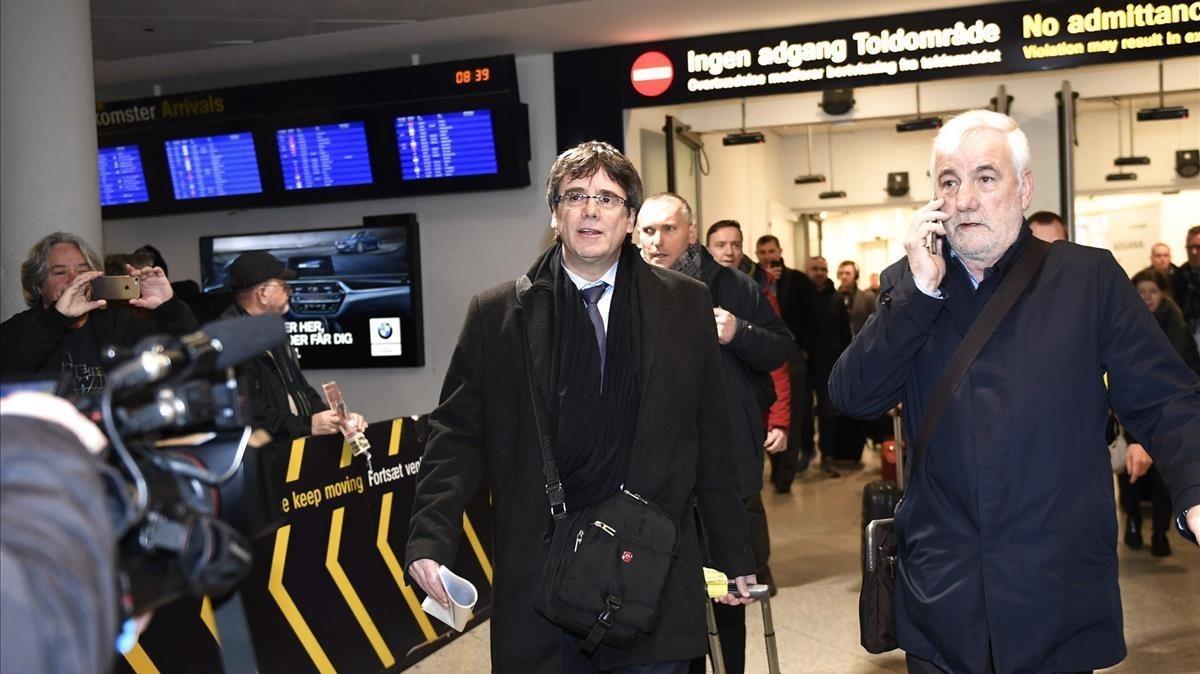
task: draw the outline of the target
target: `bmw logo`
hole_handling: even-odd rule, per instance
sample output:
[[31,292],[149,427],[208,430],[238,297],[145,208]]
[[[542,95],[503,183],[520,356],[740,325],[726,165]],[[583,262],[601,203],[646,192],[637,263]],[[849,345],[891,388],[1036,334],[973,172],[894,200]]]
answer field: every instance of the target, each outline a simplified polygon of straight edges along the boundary
[[393,333],[393,326],[389,323],[386,322],[378,324],[377,333],[381,339],[389,339]]

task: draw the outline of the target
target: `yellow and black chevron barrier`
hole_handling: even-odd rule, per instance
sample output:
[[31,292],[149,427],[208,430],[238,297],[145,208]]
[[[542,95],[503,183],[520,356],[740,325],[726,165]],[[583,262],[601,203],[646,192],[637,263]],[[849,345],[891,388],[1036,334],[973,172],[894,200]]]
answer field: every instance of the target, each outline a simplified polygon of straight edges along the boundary
[[[407,418],[372,424],[366,433],[375,451],[370,472],[362,458],[354,459],[340,437],[303,438],[282,449],[280,483],[274,491],[283,526],[254,542],[254,568],[241,590],[260,674],[312,672],[366,673],[403,670],[459,635],[438,621],[433,621],[421,610],[419,590],[409,586],[403,571],[403,553],[424,440],[424,420]],[[117,673],[222,672],[220,642],[210,600],[187,597],[159,610],[135,649],[117,663]],[[490,616],[492,570],[490,508],[486,492],[480,492],[464,514],[464,534],[456,571],[478,586],[480,595],[469,629]]]

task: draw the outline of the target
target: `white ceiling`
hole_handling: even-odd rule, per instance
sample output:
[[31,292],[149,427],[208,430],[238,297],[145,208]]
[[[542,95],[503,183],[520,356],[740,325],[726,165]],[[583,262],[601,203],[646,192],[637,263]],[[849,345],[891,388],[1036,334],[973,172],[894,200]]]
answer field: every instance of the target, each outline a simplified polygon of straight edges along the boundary
[[102,98],[106,89],[124,97],[134,83],[161,83],[165,93],[187,90],[192,83],[221,86],[268,81],[287,68],[306,65],[305,77],[343,72],[505,54],[525,55],[630,43],[940,9],[953,6],[987,4],[996,0],[868,0],[852,3],[803,0],[240,0],[92,0],[95,81]]
[[573,0],[509,0],[486,2],[475,0],[409,0],[401,2],[385,0],[309,0],[301,3],[291,0],[258,0],[251,2],[232,0],[208,0],[203,3],[167,0],[91,0],[94,60],[107,62],[149,56],[279,40],[300,38],[328,33],[436,21],[490,13],[515,11],[565,3]]

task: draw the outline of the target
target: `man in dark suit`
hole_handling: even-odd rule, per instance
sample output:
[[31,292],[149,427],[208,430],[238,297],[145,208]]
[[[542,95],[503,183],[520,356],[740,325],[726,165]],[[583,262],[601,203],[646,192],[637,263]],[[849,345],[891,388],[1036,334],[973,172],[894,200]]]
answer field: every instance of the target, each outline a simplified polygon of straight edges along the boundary
[[[795,348],[792,336],[755,281],[739,271],[721,266],[698,241],[698,228],[687,200],[674,193],[659,193],[648,198],[638,213],[635,239],[645,260],[652,265],[678,271],[705,283],[712,296],[713,312],[729,393],[730,414],[734,435],[730,448],[737,474],[737,493],[745,505],[758,577],[769,585],[769,530],[761,496],[764,451],[779,452],[786,446],[786,435],[779,433],[768,436],[763,419],[774,395],[770,371],[783,365]],[[726,673],[741,674],[745,668],[745,609],[741,606],[719,606],[713,609],[722,644]],[[706,667],[702,658],[692,664],[692,671],[703,673]]]
[[[1174,351],[1110,252],[1059,241],[1052,244],[1040,271],[976,358],[911,472],[908,489],[894,516],[899,550],[895,599],[896,635],[911,672],[1079,672],[1114,666],[1125,657],[1118,575],[1113,485],[1105,438],[1105,420],[1109,402],[1136,437],[1151,438],[1148,449],[1172,493],[1181,533],[1194,540],[1200,521],[1200,382]],[[1028,140],[1013,119],[995,112],[974,109],[947,122],[933,142],[932,171],[937,198],[918,211],[906,239],[907,256],[883,271],[879,307],[836,365],[829,385],[834,402],[845,413],[869,419],[903,401],[907,436],[914,437],[938,379],[966,334],[1026,246],[1040,246],[1022,215],[1033,199]],[[926,249],[926,234],[944,237]]]
[[820,331],[815,288],[807,275],[786,265],[778,238],[768,234],[756,240],[755,255],[763,276],[760,281],[774,292],[779,302],[781,316],[796,340],[798,350],[789,361],[789,373],[791,388],[791,428],[786,452],[771,455],[771,468],[770,479],[776,491],[782,493],[789,492],[796,473],[805,471],[814,454],[813,435],[813,392],[811,380],[813,358],[820,346]]
[[1186,263],[1178,267],[1177,272],[1173,277],[1173,298],[1183,312],[1188,329],[1197,345],[1200,349],[1200,224],[1188,229],[1185,241]]
[[[815,288],[819,337],[818,344],[809,361],[809,374],[816,401],[816,415],[819,419],[819,442],[821,457],[820,468],[827,477],[840,477],[840,473],[833,467],[838,445],[839,415],[828,394],[828,380],[834,364],[851,340],[850,317],[840,295],[829,277],[829,264],[823,256],[809,258],[807,266],[808,276]],[[815,430],[810,422],[802,431],[810,436]]]
[[[406,555],[408,573],[435,601],[448,601],[436,568],[455,565],[464,506],[486,478],[494,506],[495,582],[491,626],[492,670],[507,672],[597,672],[680,673],[707,650],[702,589],[701,557],[736,579],[738,590],[721,598],[729,604],[750,602],[745,586],[755,580],[744,509],[735,489],[729,409],[711,302],[703,283],[644,263],[635,247],[626,243],[643,196],[640,178],[629,160],[607,143],[588,142],[560,154],[547,179],[547,198],[557,242],[536,261],[527,275],[482,293],[471,301],[463,331],[448,367],[439,405],[430,417],[431,432],[421,464]],[[535,389],[548,404],[541,409],[570,512],[601,502],[622,488],[638,493],[675,519],[680,530],[677,554],[666,581],[657,629],[627,649],[601,645],[589,659],[580,651],[580,640],[543,617],[533,607],[553,528],[534,417]],[[707,555],[700,550],[694,511],[697,507],[705,528]]]

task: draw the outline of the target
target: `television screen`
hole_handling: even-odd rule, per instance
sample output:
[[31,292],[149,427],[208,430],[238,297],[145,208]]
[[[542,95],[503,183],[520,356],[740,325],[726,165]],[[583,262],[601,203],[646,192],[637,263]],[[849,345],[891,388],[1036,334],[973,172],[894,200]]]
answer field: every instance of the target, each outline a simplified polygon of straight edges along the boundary
[[394,119],[403,180],[410,180],[496,174],[498,169],[491,111],[487,109],[400,116]]
[[135,145],[123,145],[99,149],[98,158],[99,191],[101,206],[110,206],[149,202],[149,197],[139,147]]
[[360,121],[276,130],[276,138],[281,165],[284,189],[297,190],[370,184],[373,180],[364,123]]
[[250,132],[234,133],[165,141],[168,167],[176,200],[198,199],[261,193],[262,188],[253,136]]
[[424,361],[417,222],[414,216],[409,214],[367,217],[362,227],[203,237],[200,241],[202,281],[205,292],[219,291],[227,286],[229,266],[240,253],[265,249],[298,274],[298,278],[288,282],[292,290],[290,308],[285,317],[287,331],[305,369],[325,369],[423,366]]

